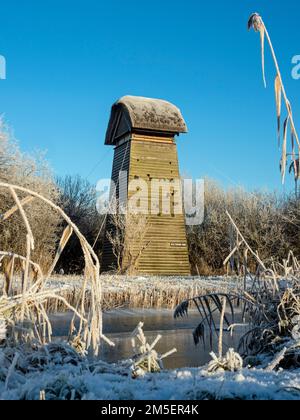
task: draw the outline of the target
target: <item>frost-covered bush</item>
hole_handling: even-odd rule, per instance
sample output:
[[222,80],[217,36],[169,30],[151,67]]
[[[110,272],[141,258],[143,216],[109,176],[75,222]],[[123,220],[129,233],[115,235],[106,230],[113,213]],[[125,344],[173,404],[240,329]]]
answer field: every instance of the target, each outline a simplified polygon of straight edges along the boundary
[[[21,152],[11,133],[1,118],[0,121],[0,181],[27,188],[41,194],[52,201],[58,202],[58,191],[49,168],[42,155],[30,156]],[[57,214],[47,208],[46,205],[38,200],[34,200],[25,205],[28,210],[29,218],[35,240],[35,250],[33,256],[34,260],[39,263],[44,267],[50,263],[57,239],[57,233],[60,220]],[[9,220],[4,223],[0,223],[0,250],[5,251],[14,252],[20,255],[25,255],[26,243],[26,231],[18,211]],[[9,210],[15,204],[8,190],[0,189],[0,215]],[[26,196],[20,194],[20,199]]]
[[[300,201],[293,198],[280,196],[270,193],[256,191],[252,193],[239,187],[235,187],[225,190],[213,180],[207,179],[205,183],[205,210],[204,221],[202,225],[188,228],[188,236],[192,269],[195,274],[207,275],[224,274],[227,268],[222,265],[235,240],[235,234],[226,215],[226,209],[241,228],[246,239],[252,248],[256,250],[264,261],[269,261],[273,258],[279,261],[285,258],[290,250],[300,257],[300,242],[299,238],[300,218]],[[240,267],[233,263],[231,269],[238,273]],[[253,267],[253,261],[249,261]]]

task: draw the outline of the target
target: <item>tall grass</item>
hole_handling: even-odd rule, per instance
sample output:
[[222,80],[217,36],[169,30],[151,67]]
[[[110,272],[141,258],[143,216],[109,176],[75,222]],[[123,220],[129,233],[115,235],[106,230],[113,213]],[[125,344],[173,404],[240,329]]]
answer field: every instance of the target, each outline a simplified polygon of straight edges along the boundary
[[[10,194],[15,204],[13,208],[6,213],[3,224],[18,210],[26,233],[23,238],[26,245],[26,252],[24,256],[20,256],[12,252],[1,251],[0,262],[6,257],[11,259],[10,270],[6,275],[6,280],[0,300],[0,317],[7,324],[7,339],[16,343],[22,342],[34,339],[43,344],[51,341],[52,333],[52,327],[47,313],[46,306],[47,301],[52,300],[61,301],[74,315],[70,328],[70,335],[69,340],[79,351],[84,352],[91,348],[94,354],[98,354],[101,339],[108,341],[102,334],[102,293],[100,279],[100,265],[97,256],[77,227],[59,207],[48,199],[37,193],[26,188],[0,182],[0,190],[5,190]],[[32,255],[35,248],[35,238],[23,203],[19,196],[21,192],[30,198],[41,201],[58,214],[64,221],[66,225],[55,256],[49,270],[42,270],[41,266],[31,260]],[[85,261],[85,269],[81,287],[81,292],[73,307],[60,293],[60,289],[48,289],[48,282],[64,249],[74,233],[80,242]],[[14,284],[18,281],[15,262],[19,260],[23,263],[21,267],[22,278],[18,293]],[[84,307],[88,284],[91,299],[89,308]],[[78,330],[75,329],[75,321],[78,317],[80,322]]]
[[[196,295],[211,292],[237,290],[242,280],[237,278],[224,279],[218,278],[198,278],[146,277],[130,277],[115,275],[110,276],[101,276],[102,292],[103,299],[102,304],[103,310],[107,311],[118,308],[149,309],[168,309],[173,310],[184,299],[191,298]],[[54,289],[60,288],[60,294],[73,306],[80,296],[82,280],[81,277],[64,276],[60,277],[54,276],[48,286]],[[62,301],[50,300],[47,303],[47,310],[52,313],[63,312],[69,310]],[[85,307],[88,311],[92,297],[88,286],[85,297]]]
[[[300,161],[299,157],[300,151],[300,142],[294,119],[292,105],[288,97],[283,80],[276,54],[269,33],[262,17],[257,13],[253,13],[250,17],[248,23],[248,28],[260,33],[262,58],[262,65],[264,84],[266,88],[265,65],[265,61],[264,57],[265,51],[265,40],[267,40],[271,53],[275,67],[276,74],[275,79],[275,94],[276,100],[277,122],[279,144],[281,144],[281,124],[282,102],[284,102],[286,114],[283,126],[282,145],[282,155],[280,164],[281,170],[282,182],[285,183],[286,172],[288,164],[288,160],[290,159],[290,165],[289,167],[290,173],[294,173],[297,192],[297,185],[300,178]],[[287,137],[290,128],[291,148],[290,153],[288,150],[288,142]]]
[[[242,309],[242,321],[245,325],[249,325],[249,330],[240,341],[239,351],[245,359],[245,365],[264,363],[267,357],[275,359],[267,367],[269,371],[279,367],[287,368],[300,366],[300,263],[291,251],[282,262],[273,260],[268,263],[261,258],[257,251],[253,250],[228,211],[227,216],[236,234],[236,240],[233,251],[227,258],[224,263],[233,256],[238,259],[245,276],[243,285],[238,292],[223,293],[219,292],[202,295],[183,301],[177,308],[175,312],[175,318],[188,314],[190,306],[194,304],[199,312],[201,320],[194,332],[195,343],[204,342],[208,330],[211,343],[213,334],[219,336],[221,344],[223,332],[223,321],[229,331],[233,331],[236,326],[236,309]],[[250,257],[256,262],[254,273],[250,268],[248,264]],[[221,315],[220,330],[217,325],[215,318],[217,314]],[[218,364],[218,360],[222,360],[222,350],[219,359],[214,361]]]

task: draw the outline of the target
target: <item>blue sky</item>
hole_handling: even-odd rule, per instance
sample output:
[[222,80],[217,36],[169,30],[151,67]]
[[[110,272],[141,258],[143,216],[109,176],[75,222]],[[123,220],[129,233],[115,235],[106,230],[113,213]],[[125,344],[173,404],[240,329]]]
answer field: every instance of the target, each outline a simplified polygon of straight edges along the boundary
[[0,113],[4,113],[23,150],[30,151],[36,149],[45,150],[55,172],[60,175],[78,173],[93,182],[110,176],[113,153],[113,149],[104,146],[104,138],[112,103],[119,97],[127,94],[161,98],[172,101],[180,107],[188,124],[189,133],[178,140],[181,172],[194,177],[208,176],[216,179],[225,185],[243,184],[248,189],[262,188],[282,190],[279,171],[279,153],[276,141],[276,123],[273,86],[274,70],[268,51],[266,58],[268,89],[264,90],[261,74],[259,36],[246,31],[247,17],[254,11],[261,13],[273,39],[296,119],[300,123],[300,81],[291,79],[292,57],[300,52],[300,3],[295,0],[242,0],[215,0],[211,2],[196,0],[136,1],[68,0],[20,1],[12,0],[1,4],[0,27],[0,55],[5,55],[7,62],[7,80],[0,82]]

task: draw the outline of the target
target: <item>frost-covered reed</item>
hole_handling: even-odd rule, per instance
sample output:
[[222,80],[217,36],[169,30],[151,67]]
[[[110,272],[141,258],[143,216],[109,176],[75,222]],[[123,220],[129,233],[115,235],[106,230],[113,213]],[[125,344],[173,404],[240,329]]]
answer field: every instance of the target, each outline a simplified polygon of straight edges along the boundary
[[[0,189],[8,191],[14,201],[15,205],[3,215],[1,223],[4,223],[18,211],[26,232],[24,239],[26,246],[26,255],[22,256],[15,254],[9,250],[1,250],[0,255],[0,261],[4,275],[4,282],[2,292],[0,296],[0,319],[4,320],[7,326],[6,335],[9,342],[17,344],[35,340],[42,345],[51,342],[52,328],[48,313],[49,302],[59,302],[75,315],[70,326],[70,342],[82,349],[87,350],[91,348],[96,356],[99,352],[100,340],[105,338],[102,333],[102,292],[100,278],[100,265],[97,255],[76,226],[59,206],[37,193],[26,188],[0,182]],[[40,200],[51,209],[57,212],[64,221],[66,226],[60,241],[50,269],[43,273],[41,266],[31,260],[35,245],[35,240],[25,206],[28,200]],[[71,305],[69,297],[63,295],[61,288],[49,288],[49,280],[63,251],[72,235],[76,235],[81,245],[85,261],[85,270],[81,282],[80,291],[73,300]],[[89,306],[85,305],[87,290],[89,290],[90,299]],[[75,329],[75,318],[80,320],[78,330]]]
[[[115,276],[100,276],[102,287],[102,306],[104,311],[120,308],[151,309],[174,309],[183,300],[187,298],[191,298],[196,295],[211,292],[237,290],[243,281],[243,279],[235,277],[226,278],[222,277],[186,277],[130,277],[113,275]],[[53,276],[48,285],[53,288],[60,288],[60,294],[71,304],[77,301],[79,295],[81,290],[81,284],[82,278],[79,276]],[[47,301],[47,308],[51,313],[64,312],[68,310],[62,301],[52,300]],[[91,301],[91,295],[88,287],[87,289],[84,304],[87,309]]]

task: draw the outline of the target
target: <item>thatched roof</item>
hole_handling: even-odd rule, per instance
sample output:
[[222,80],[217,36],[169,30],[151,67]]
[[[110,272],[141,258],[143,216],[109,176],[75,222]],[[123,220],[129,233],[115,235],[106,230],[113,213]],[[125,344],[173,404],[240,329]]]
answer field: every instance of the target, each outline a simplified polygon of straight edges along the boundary
[[110,145],[116,144],[117,140],[123,136],[133,131],[139,131],[174,134],[187,133],[187,127],[180,110],[174,105],[169,102],[163,100],[129,96],[125,96],[119,100],[113,105],[109,124],[107,132],[105,144]]

